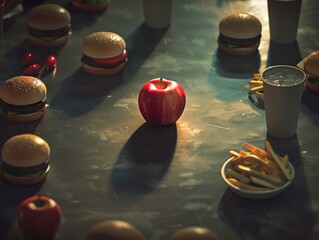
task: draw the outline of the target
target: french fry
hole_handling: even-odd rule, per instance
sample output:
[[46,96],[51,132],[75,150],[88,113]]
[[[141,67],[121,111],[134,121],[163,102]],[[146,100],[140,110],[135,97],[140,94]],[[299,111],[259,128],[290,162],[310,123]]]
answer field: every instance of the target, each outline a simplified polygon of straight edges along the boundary
[[277,187],[277,186],[269,182],[259,178],[252,176],[250,178],[252,182],[256,184],[257,185],[264,187],[270,188],[272,189]]
[[247,143],[243,143],[242,146],[247,149],[252,153],[256,155],[258,155],[262,157],[266,157],[268,158],[272,156],[267,152],[262,149],[255,146],[251,144]]
[[266,174],[260,172],[253,169],[252,168],[241,165],[238,165],[237,168],[239,171],[244,173],[248,176],[252,176],[257,177],[261,179],[269,182],[273,184],[277,185],[277,186],[282,184],[282,180],[273,176]]
[[256,73],[252,75],[253,79],[257,80],[258,79],[262,80],[261,79],[261,74],[257,73]]
[[230,156],[231,156],[235,157],[240,158],[240,154],[237,152],[233,150],[230,150],[229,152]]
[[268,166],[267,162],[264,160],[253,154],[250,154],[248,155],[243,158],[245,160],[243,161],[248,161],[267,168]]
[[230,168],[229,167],[226,171],[228,177],[232,177],[243,183],[250,183],[251,181],[250,179],[243,175],[237,172]]
[[264,191],[268,190],[268,188],[262,187],[253,186],[248,184],[243,183],[234,178],[227,178],[228,181],[232,184],[242,189],[256,191]]
[[254,94],[259,91],[263,91],[263,86],[255,86],[257,87],[253,87],[249,90],[248,94],[250,95]]
[[281,159],[284,166],[288,169],[288,163],[289,159],[288,155],[286,155]]
[[265,146],[268,152],[272,155],[274,160],[277,164],[284,175],[287,179],[288,180],[290,181],[292,177],[290,173],[289,173],[287,169],[272,148],[272,147],[269,141],[267,140],[266,139]]
[[256,80],[254,79],[249,81],[249,85],[253,87],[260,86],[264,85],[262,84],[264,83],[260,80]]
[[292,174],[289,168],[289,159],[288,155],[283,156],[283,157],[274,152],[270,143],[266,139],[265,146],[265,150],[248,143],[243,143],[242,145],[245,150],[241,150],[238,152],[233,150],[229,151],[232,161],[231,167],[225,171],[228,181],[240,188],[248,190],[263,191],[276,188],[287,182],[292,180]]

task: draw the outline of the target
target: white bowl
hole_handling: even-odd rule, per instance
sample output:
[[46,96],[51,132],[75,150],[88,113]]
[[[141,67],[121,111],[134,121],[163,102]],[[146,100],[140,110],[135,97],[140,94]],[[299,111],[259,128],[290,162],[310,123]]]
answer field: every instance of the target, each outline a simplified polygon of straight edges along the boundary
[[282,192],[290,185],[293,180],[295,176],[295,173],[293,165],[289,162],[288,165],[290,170],[292,174],[292,179],[284,184],[276,188],[268,190],[262,191],[256,191],[243,189],[236,186],[229,182],[226,177],[226,170],[231,167],[232,167],[232,163],[231,162],[232,158],[229,158],[223,165],[221,170],[221,174],[223,179],[227,184],[233,193],[243,198],[257,200],[262,200],[271,198],[276,196]]

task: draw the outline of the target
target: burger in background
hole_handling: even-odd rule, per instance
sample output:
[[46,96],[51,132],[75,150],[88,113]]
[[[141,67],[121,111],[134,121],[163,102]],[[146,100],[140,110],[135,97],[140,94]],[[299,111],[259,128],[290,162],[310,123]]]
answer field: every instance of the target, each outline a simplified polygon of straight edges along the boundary
[[74,7],[80,10],[85,11],[105,11],[109,7],[110,1],[111,0],[72,0],[71,2]]
[[28,34],[28,41],[33,44],[38,46],[45,47],[52,47],[64,45],[68,40],[71,35],[71,15],[66,9],[59,5],[55,4],[42,4],[35,7],[30,10],[27,16]]
[[304,59],[304,70],[308,76],[306,83],[307,88],[315,92],[319,92],[319,50],[314,52],[313,52]]
[[95,32],[85,37],[82,46],[83,55],[81,61],[83,70],[91,74],[96,75],[112,75],[120,72],[124,70],[128,59],[128,53],[126,49],[126,44],[124,39],[119,35],[115,33],[111,32]]
[[125,221],[119,220],[105,220],[96,224],[90,228],[85,238],[85,240],[145,240],[145,239],[141,231],[131,224]]
[[219,29],[220,33],[218,39],[218,45],[220,50],[228,54],[235,55],[248,55],[253,53],[257,51],[260,43],[262,26],[258,18],[248,13],[232,13],[222,18],[219,24]]
[[11,121],[20,122],[29,122],[37,120],[43,117],[46,103],[47,89],[44,83],[39,79],[35,77],[29,76],[17,76],[12,78],[5,81],[0,87],[0,109],[4,117]]
[[50,166],[49,160],[50,154],[50,148],[47,142],[41,138],[35,135],[31,134],[20,134],[12,137],[5,142],[1,150],[2,162],[0,172],[1,177],[7,182],[19,185],[26,185],[33,184],[41,182],[45,180],[49,172]]

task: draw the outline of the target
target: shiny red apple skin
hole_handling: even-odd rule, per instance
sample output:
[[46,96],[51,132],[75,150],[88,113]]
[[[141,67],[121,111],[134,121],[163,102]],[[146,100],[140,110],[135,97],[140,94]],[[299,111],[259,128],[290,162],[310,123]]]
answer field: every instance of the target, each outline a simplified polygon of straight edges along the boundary
[[148,124],[155,126],[162,126],[174,124],[178,120],[182,114],[185,108],[186,102],[186,97],[185,92],[181,85],[174,81],[166,79],[156,78],[149,81],[143,85],[140,91],[138,99],[138,103],[139,109],[142,115]]
[[46,196],[33,196],[24,200],[20,205],[18,209],[17,218],[20,229],[24,236],[26,240],[53,240],[58,231],[61,223],[62,213],[61,208],[57,202],[51,198]]

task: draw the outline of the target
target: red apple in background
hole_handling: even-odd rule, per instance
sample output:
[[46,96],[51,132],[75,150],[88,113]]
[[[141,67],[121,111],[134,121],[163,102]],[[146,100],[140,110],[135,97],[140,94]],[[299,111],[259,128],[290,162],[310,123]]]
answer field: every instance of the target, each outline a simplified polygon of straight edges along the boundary
[[161,78],[157,78],[149,81],[144,85],[140,91],[138,99],[138,103],[139,109],[146,122],[151,125],[158,126],[162,126],[174,124],[178,120],[182,114],[184,110],[186,102],[186,98],[185,93],[181,85],[174,81]]
[[52,240],[55,236],[59,229],[61,221],[62,216],[61,209],[58,203],[54,200],[46,196],[33,196],[24,200],[20,205],[18,209],[17,217],[19,226],[26,240]]

